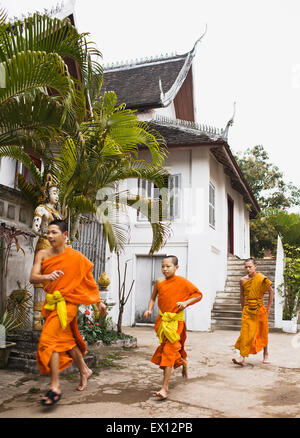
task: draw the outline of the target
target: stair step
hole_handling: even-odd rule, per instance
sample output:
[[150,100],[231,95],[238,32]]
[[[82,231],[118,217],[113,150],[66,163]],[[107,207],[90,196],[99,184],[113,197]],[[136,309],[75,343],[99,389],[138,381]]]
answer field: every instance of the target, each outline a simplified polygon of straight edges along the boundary
[[[276,260],[274,259],[258,259],[256,260],[257,266],[266,265],[276,265]],[[228,264],[239,264],[244,265],[246,261],[246,259],[234,259],[228,258],[227,261]]]
[[242,311],[241,305],[238,303],[228,303],[224,302],[226,303],[215,303],[212,310],[215,311],[222,311],[222,310],[226,311],[231,310],[238,311]]
[[235,319],[241,320],[242,314],[242,312],[233,310],[234,311],[226,310],[222,310],[220,311],[216,310],[212,310],[211,314],[212,318],[213,318],[218,321],[228,317],[233,318],[237,318]]
[[[236,332],[240,331],[240,327],[233,325],[228,324],[220,326],[216,326],[212,324],[211,327],[212,331],[219,330],[238,331]],[[280,332],[282,331],[281,327],[280,329],[272,327],[269,326],[269,333],[276,332]]]
[[214,303],[213,308],[215,308],[215,306],[222,307],[222,308],[228,306],[232,306],[241,308],[240,300],[239,299],[227,298],[217,298]]
[[217,297],[218,298],[220,298],[227,299],[225,298],[238,300],[240,299],[240,295],[239,291],[235,292],[227,292],[223,291],[225,292],[219,294]]
[[[225,316],[223,316],[216,318],[215,317],[211,319],[211,322],[214,323],[219,323],[217,324],[222,325],[225,323],[229,323],[232,325],[237,325],[241,326],[241,317],[227,316],[223,315]],[[268,321],[269,325],[272,325],[274,321],[274,319],[270,318],[268,318]]]
[[[229,270],[231,271],[227,271],[227,279],[231,279],[231,277],[235,280],[240,278],[241,277],[245,276],[245,271],[231,270],[233,271]],[[262,274],[268,277],[273,277],[273,279],[275,275],[274,270],[269,270],[271,271],[260,271]]]
[[212,318],[211,323],[212,321],[212,324],[220,326],[225,325],[231,325],[241,327],[241,318],[227,317],[222,317],[222,318],[215,319],[217,318]]
[[213,324],[211,326],[212,331],[213,330],[221,330],[236,331],[240,331],[241,327],[240,327],[236,325],[225,324],[220,326]]

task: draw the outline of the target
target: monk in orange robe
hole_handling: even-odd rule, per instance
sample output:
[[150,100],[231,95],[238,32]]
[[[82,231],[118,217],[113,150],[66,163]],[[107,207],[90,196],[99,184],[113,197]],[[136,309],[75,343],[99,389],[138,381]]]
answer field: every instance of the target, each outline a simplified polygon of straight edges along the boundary
[[184,309],[202,299],[202,294],[193,284],[183,277],[175,275],[178,268],[178,260],[176,256],[168,256],[162,260],[162,272],[165,278],[161,278],[156,281],[148,306],[148,310],[144,314],[145,319],[149,317],[155,304],[156,296],[158,300],[159,314],[155,322],[155,329],[160,341],[160,345],[156,350],[151,360],[155,364],[159,366],[163,371],[163,381],[162,388],[154,394],[163,399],[167,398],[168,394],[168,386],[172,368],[183,367],[182,376],[187,378],[187,355],[184,346],[186,338],[186,329],[184,319]]
[[51,245],[49,249],[41,250],[36,254],[30,278],[31,283],[42,283],[47,294],[42,313],[46,319],[40,336],[36,360],[41,374],[51,374],[51,385],[42,402],[45,406],[51,406],[61,398],[61,392],[59,380],[59,372],[68,367],[74,360],[79,369],[81,376],[81,382],[77,389],[81,390],[85,389],[88,379],[92,373],[83,360],[86,350],[86,345],[80,334],[77,323],[77,308],[79,304],[96,304],[101,315],[105,315],[106,307],[101,301],[98,288],[92,274],[93,263],[78,251],[66,246],[67,226],[63,220],[58,219],[51,222],[48,227],[47,237]]
[[[268,317],[273,299],[274,293],[271,287],[272,282],[267,277],[260,273],[256,272],[257,266],[256,262],[252,259],[248,259],[245,263],[245,269],[248,274],[240,279],[241,295],[241,304],[243,309],[240,335],[235,345],[236,349],[240,350],[240,358],[231,360],[238,365],[243,366],[245,362],[245,358],[252,354],[256,354],[263,349],[263,363],[269,363],[268,350]],[[264,293],[269,292],[269,300],[266,308],[263,302]]]

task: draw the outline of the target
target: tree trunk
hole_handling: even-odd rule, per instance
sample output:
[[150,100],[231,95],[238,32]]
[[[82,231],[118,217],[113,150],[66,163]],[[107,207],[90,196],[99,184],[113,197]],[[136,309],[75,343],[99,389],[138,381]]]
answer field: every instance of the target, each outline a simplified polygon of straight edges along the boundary
[[0,238],[0,317],[1,317],[4,311],[5,299],[4,295],[5,291],[4,284],[4,249],[3,240],[4,239]]
[[117,331],[118,333],[122,333],[122,319],[124,308],[124,304],[122,304],[120,303],[119,313],[117,327]]
[[4,272],[5,264],[5,256],[4,258],[5,250],[4,239],[0,238],[0,318],[3,314],[5,309],[6,299],[6,273]]

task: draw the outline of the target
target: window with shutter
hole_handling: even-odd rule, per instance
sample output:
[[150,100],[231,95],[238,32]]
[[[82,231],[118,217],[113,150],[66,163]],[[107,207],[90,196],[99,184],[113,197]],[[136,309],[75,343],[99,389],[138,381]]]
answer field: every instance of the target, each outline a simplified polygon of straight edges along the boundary
[[213,228],[215,229],[215,187],[210,181],[209,188],[209,225]]

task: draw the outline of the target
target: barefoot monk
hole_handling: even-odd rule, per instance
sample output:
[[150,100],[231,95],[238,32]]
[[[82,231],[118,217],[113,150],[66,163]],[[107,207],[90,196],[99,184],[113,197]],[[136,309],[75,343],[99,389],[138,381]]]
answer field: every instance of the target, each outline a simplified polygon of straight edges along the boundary
[[[268,350],[268,317],[273,299],[274,293],[271,286],[272,282],[267,277],[256,271],[257,265],[254,259],[248,259],[245,263],[246,276],[240,278],[240,297],[242,309],[243,309],[240,335],[234,347],[240,351],[240,357],[237,359],[233,358],[232,361],[238,365],[243,366],[245,362],[245,358],[252,354],[256,354],[263,349],[263,363],[269,363]],[[263,296],[268,291],[269,297],[267,307],[263,304]]]
[[168,395],[168,385],[172,370],[182,365],[182,373],[183,377],[187,377],[187,355],[184,346],[186,338],[186,331],[184,319],[184,309],[202,299],[202,294],[191,282],[184,278],[175,274],[178,268],[178,260],[176,256],[168,256],[162,260],[162,271],[164,278],[157,279],[153,289],[152,295],[148,305],[148,309],[144,314],[145,319],[149,317],[155,304],[156,296],[158,300],[159,314],[155,322],[155,328],[160,344],[153,356],[151,361],[163,370],[163,384],[161,389],[154,394],[164,400]]

